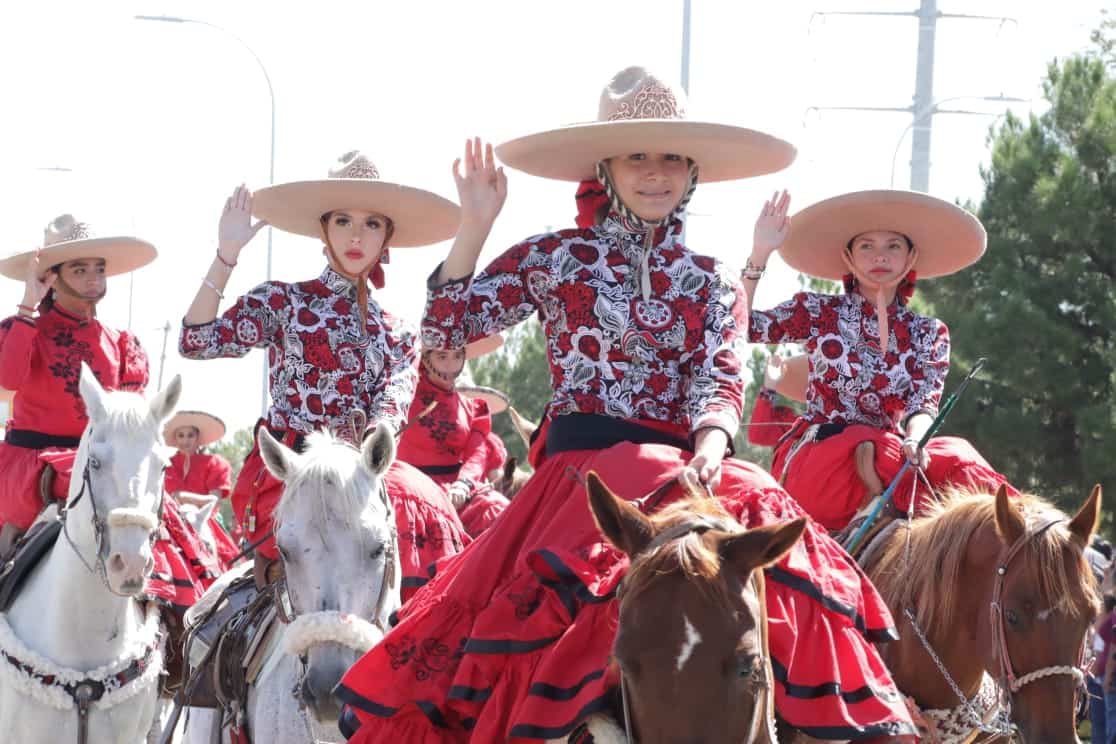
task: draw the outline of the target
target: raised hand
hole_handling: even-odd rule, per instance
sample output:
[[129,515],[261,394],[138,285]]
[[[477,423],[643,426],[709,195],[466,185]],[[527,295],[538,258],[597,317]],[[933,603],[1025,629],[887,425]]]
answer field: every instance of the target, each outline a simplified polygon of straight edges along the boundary
[[768,257],[785,241],[790,229],[790,221],[788,217],[788,211],[790,203],[790,194],[785,190],[781,192],[776,192],[771,199],[765,202],[763,209],[755,224],[753,256],[765,264]]
[[32,308],[37,306],[46,296],[58,277],[56,273],[49,271],[49,266],[45,266],[40,258],[40,249],[36,249],[28,263],[25,281],[25,290],[22,304]]
[[258,221],[253,225],[251,221],[252,194],[242,183],[226,201],[219,223],[218,233],[219,241],[218,251],[227,262],[235,263],[242,248],[268,223],[262,220]]
[[453,172],[462,209],[463,224],[483,225],[486,229],[493,223],[503,207],[507,194],[507,181],[503,168],[496,166],[492,144],[484,145],[479,137],[466,141],[464,156],[453,163]]

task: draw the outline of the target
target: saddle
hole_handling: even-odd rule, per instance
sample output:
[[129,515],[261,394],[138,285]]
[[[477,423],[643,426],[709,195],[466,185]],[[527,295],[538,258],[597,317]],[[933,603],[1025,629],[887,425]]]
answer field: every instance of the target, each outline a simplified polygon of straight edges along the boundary
[[0,557],[4,561],[0,569],[0,612],[7,612],[18,595],[20,589],[31,573],[55,544],[63,527],[63,521],[56,515],[42,519],[35,524],[15,542],[9,555]]

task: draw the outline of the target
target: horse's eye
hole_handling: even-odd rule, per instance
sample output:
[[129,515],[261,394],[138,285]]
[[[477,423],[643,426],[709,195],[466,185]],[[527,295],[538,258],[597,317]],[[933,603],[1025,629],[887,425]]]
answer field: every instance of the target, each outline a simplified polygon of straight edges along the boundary
[[1018,613],[1015,610],[1009,609],[1005,611],[1005,617],[1008,625],[1014,629],[1018,629],[1020,625],[1020,618]]
[[89,466],[92,470],[99,470],[101,466],[100,460],[91,454],[88,458],[88,462]]
[[760,681],[762,677],[762,666],[760,657],[756,654],[745,652],[741,652],[736,655],[735,659],[736,673],[739,678],[748,678]]
[[384,545],[381,545],[371,552],[370,557],[373,560],[379,559],[380,557],[384,555],[385,549]]

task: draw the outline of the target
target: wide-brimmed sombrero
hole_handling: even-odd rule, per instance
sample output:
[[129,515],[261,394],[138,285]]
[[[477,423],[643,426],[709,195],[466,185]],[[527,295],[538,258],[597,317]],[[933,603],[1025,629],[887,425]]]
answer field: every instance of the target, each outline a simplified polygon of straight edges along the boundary
[[[88,224],[77,221],[71,214],[64,214],[52,221],[45,229],[43,244],[39,250],[40,264],[44,270],[63,263],[80,259],[102,259],[106,262],[105,273],[109,276],[131,272],[153,261],[158,253],[151,243],[134,237],[124,236],[97,237],[92,235]],[[29,261],[35,256],[35,251],[25,251],[0,260],[0,274],[13,280],[26,281]]]
[[322,238],[321,216],[329,212],[350,209],[379,213],[391,219],[394,229],[390,242],[391,247],[409,247],[427,245],[447,240],[456,234],[460,220],[460,207],[451,201],[426,190],[381,180],[377,167],[360,151],[351,151],[343,155],[329,171],[327,179],[296,181],[261,188],[253,194],[253,213],[280,230],[310,237]]
[[166,424],[163,431],[164,441],[169,445],[173,446],[173,434],[178,429],[186,426],[195,427],[199,431],[198,447],[206,446],[221,439],[226,431],[225,425],[221,419],[211,414],[205,412],[192,410],[182,410],[175,413]]
[[686,119],[684,92],[641,67],[633,66],[620,71],[603,90],[596,121],[570,125],[514,139],[497,146],[496,153],[505,164],[535,176],[566,181],[580,181],[595,178],[597,163],[608,158],[631,153],[669,153],[686,156],[698,164],[700,182],[726,181],[773,173],[788,167],[796,157],[796,150],[791,144],[768,134],[739,126]]
[[908,236],[919,252],[913,269],[920,278],[939,277],[954,273],[976,262],[985,252],[987,240],[984,227],[974,215],[954,204],[920,192],[896,190],[868,190],[836,196],[809,206],[790,218],[790,233],[778,252],[792,269],[819,278],[839,280],[849,272],[840,254],[855,236],[871,231],[887,230]]
[[784,359],[781,377],[774,382],[774,388],[777,393],[791,400],[803,403],[805,402],[808,382],[809,360],[805,354],[800,354]]
[[455,389],[463,396],[471,398],[477,398],[485,401],[492,416],[503,412],[509,408],[510,400],[506,394],[498,390],[489,387],[474,385],[458,385]]

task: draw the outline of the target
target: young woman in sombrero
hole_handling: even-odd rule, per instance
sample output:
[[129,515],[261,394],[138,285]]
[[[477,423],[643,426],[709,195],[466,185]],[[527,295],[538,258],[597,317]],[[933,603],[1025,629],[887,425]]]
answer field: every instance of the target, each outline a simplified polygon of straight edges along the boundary
[[[788,219],[789,197],[785,192],[766,203],[756,223],[754,247],[741,279],[750,301],[770,255],[777,249],[788,265],[810,276],[844,282],[844,295],[801,292],[770,311],[752,311],[749,339],[757,343],[802,343],[810,357],[806,411],[778,447],[772,473],[818,522],[830,530],[841,530],[893,480],[906,458],[919,465],[934,489],[950,485],[995,490],[1005,481],[967,441],[954,437],[934,437],[924,450],[917,446],[937,413],[949,366],[950,344],[948,329],[940,320],[915,313],[907,305],[917,280],[952,274],[977,261],[985,250],[986,234],[978,219],[959,207],[923,193],[887,190],[854,192],[816,203]],[[914,488],[920,500],[931,494],[913,470],[894,492],[894,508],[906,511]]]
[[[222,419],[203,411],[179,410],[171,417],[163,428],[164,442],[177,449],[164,475],[166,491],[180,504],[190,504],[196,507],[206,507],[216,499],[219,505],[221,499],[228,498],[231,490],[231,465],[221,454],[204,452],[203,448],[215,443],[224,436],[226,429]],[[217,519],[215,508],[208,521],[219,559],[226,565],[241,552],[235,542]]]
[[[432,244],[452,237],[460,219],[457,205],[430,192],[381,180],[374,164],[361,152],[348,152],[331,168],[327,179],[285,183],[261,189],[254,196],[242,185],[229,197],[219,223],[219,244],[196,296],[185,317],[178,348],[184,357],[195,359],[242,357],[254,348],[266,348],[269,354],[271,407],[256,426],[266,426],[281,442],[298,449],[306,435],[323,428],[343,436],[352,430],[354,412],[367,419],[368,428],[384,422],[401,431],[415,391],[417,344],[411,329],[376,303],[369,290],[384,286],[388,250]],[[384,478],[398,521],[404,597],[427,577],[426,566],[439,558],[457,552],[467,540],[458,517],[438,486],[416,469],[397,461]],[[298,282],[267,281],[237,299],[222,315],[217,314],[226,284],[245,245],[264,224],[322,241],[326,265],[318,277]],[[266,469],[257,447],[252,447],[231,494],[234,511],[249,543],[263,541],[257,549],[257,577],[263,582],[267,566],[279,557],[270,531],[271,515],[283,487]],[[261,217],[253,226],[250,215]]]
[[494,351],[503,344],[502,336],[495,335],[458,350],[440,350],[424,349],[421,356],[418,386],[409,412],[407,429],[400,438],[397,457],[420,470],[445,489],[450,501],[457,510],[466,531],[471,537],[478,537],[501,513],[509,502],[488,481],[489,446],[487,438],[491,431],[491,414],[485,400],[464,396],[455,388],[466,361]]
[[[679,92],[637,66],[617,73],[603,93],[597,122],[536,134],[501,145],[497,151],[504,162],[534,175],[576,182],[598,179],[610,200],[593,225],[531,237],[507,251],[474,277],[475,261],[506,196],[505,178],[479,140],[466,146],[464,175],[457,175],[464,220],[448,259],[432,274],[422,338],[429,347],[453,349],[504,330],[538,312],[546,334],[553,393],[532,449],[533,475],[495,524],[464,552],[448,561],[400,613],[400,623],[347,673],[336,693],[349,705],[341,721],[352,742],[527,742],[568,737],[588,714],[606,709],[619,680],[609,662],[617,621],[615,591],[628,559],[602,537],[589,510],[583,478],[591,470],[633,501],[663,486],[661,504],[680,499],[684,490],[675,479],[712,488],[728,510],[747,525],[778,522],[803,515],[792,499],[760,468],[725,457],[741,416],[747,315],[739,286],[722,265],[679,244],[683,211],[698,181],[726,181],[781,170],[795,157],[790,144],[750,129],[685,120]],[[845,553],[821,530],[812,526],[768,583],[771,654],[787,674],[775,684],[779,713],[795,727],[858,739],[913,732],[909,716],[869,638],[891,637],[894,625],[883,602]],[[863,691],[853,700],[841,696],[840,689]]]
[[[5,439],[0,445],[0,552],[29,527],[45,505],[41,489],[50,488],[49,497],[63,501],[68,497],[73,460],[88,418],[77,386],[82,362],[89,366],[105,389],[143,393],[148,383],[148,359],[137,338],[129,332],[111,328],[97,320],[96,308],[107,292],[106,277],[126,274],[151,262],[157,255],[152,243],[127,236],[95,237],[87,224],[66,213],[47,225],[42,248],[0,260],[0,274],[24,283],[25,289],[16,314],[0,323],[0,386],[17,392]],[[148,595],[180,611],[192,605],[219,572],[218,565],[172,503],[164,503],[164,531],[153,547],[155,566],[147,588]],[[42,476],[49,465],[53,479]]]

